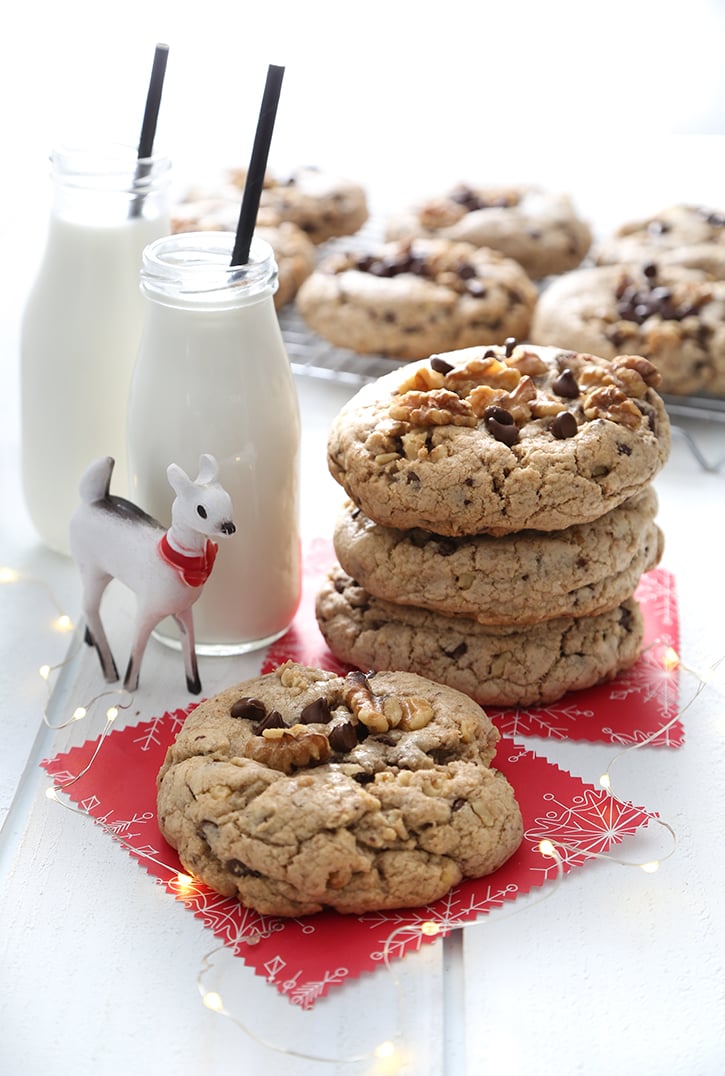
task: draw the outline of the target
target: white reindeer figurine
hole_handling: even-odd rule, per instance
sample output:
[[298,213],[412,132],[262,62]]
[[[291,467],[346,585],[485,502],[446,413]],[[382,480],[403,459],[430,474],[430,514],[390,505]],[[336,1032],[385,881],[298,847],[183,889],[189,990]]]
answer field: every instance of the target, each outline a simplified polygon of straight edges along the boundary
[[192,481],[176,463],[167,468],[168,480],[176,495],[172,508],[172,523],[168,531],[155,519],[129,501],[109,493],[114,461],[110,456],[96,460],[86,469],[79,486],[81,502],[70,521],[70,541],[72,554],[80,571],[83,589],[82,608],[86,623],[85,642],[96,647],[106,681],[118,681],[118,672],[100,616],[100,603],[106,587],[114,577],[131,589],[137,596],[136,632],[124,681],[125,688],[132,692],[138,687],[140,666],[152,630],[167,616],[172,616],[180,628],[187,687],[195,695],[201,691],[195,647],[192,606],[200,596],[215,559],[217,547],[209,536],[227,536],[235,533],[230,495],[218,482],[219,466],[213,456],[201,455],[197,480]]

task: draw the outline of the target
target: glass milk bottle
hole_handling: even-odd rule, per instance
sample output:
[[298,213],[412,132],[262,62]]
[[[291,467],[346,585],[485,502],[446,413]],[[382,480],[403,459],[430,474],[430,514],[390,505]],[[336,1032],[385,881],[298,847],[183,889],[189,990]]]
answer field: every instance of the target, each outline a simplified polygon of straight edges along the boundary
[[131,377],[143,325],[144,305],[137,285],[143,250],[149,242],[170,232],[168,209],[169,161],[162,157],[139,161],[132,147],[113,146],[100,149],[58,148],[51,154],[53,197],[45,252],[25,309],[21,330],[22,460],[24,494],[30,517],[41,539],[56,552],[69,553],[68,522],[78,502],[78,482],[87,465],[98,456],[111,455],[116,460],[112,492],[127,496],[126,410]]
[[[300,599],[301,577],[298,525],[299,499],[299,413],[294,381],[272,299],[277,287],[277,267],[271,245],[254,237],[247,265],[230,267],[235,236],[228,232],[178,234],[151,244],[144,253],[141,286],[147,300],[147,314],[129,399],[129,465],[133,500],[168,527],[173,496],[165,468],[174,461],[194,478],[202,452],[215,455],[220,467],[219,480],[231,496],[236,533],[220,542],[214,569],[193,609],[197,651],[208,654],[234,654],[256,649],[281,636],[291,623]],[[168,618],[157,628],[156,636],[170,645],[179,645],[175,624]]]

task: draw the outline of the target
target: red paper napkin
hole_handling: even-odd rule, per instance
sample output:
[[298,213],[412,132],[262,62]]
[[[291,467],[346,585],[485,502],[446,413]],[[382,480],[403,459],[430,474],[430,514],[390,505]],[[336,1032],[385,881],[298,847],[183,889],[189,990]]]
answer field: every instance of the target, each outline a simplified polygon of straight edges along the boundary
[[[684,729],[678,718],[679,679],[676,656],[679,651],[679,629],[674,576],[665,570],[657,568],[644,575],[635,595],[641,606],[645,624],[644,650],[640,658],[631,669],[610,683],[571,693],[550,706],[512,709],[486,708],[489,715],[503,734],[608,743],[626,747],[645,741],[654,746],[680,747],[684,741]],[[305,559],[302,601],[292,628],[269,649],[262,669],[267,672],[288,659],[343,673],[351,668],[337,660],[329,650],[317,624],[314,611],[315,599],[324,577],[335,561],[332,543],[322,538],[311,544]]]
[[[192,706],[109,734],[99,746],[98,738],[41,763],[59,788],[104,828],[176,899],[182,902],[228,947],[293,1003],[307,1009],[332,988],[435,940],[435,931],[443,935],[559,875],[581,865],[647,824],[653,816],[629,804],[623,804],[506,738],[500,742],[495,763],[514,787],[524,818],[525,836],[517,853],[493,875],[457,886],[447,897],[427,907],[346,917],[333,912],[292,920],[263,917],[186,876],[177,856],[160,834],[156,819],[155,778],[167,750]],[[548,838],[558,849],[558,860],[543,854],[539,843]]]

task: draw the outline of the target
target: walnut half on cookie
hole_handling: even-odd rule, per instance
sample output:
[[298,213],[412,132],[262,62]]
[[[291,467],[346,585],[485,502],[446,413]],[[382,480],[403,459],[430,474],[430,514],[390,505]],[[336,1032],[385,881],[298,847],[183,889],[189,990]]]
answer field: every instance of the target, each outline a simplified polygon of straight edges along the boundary
[[350,674],[346,677],[288,662],[273,672],[227,690],[199,705],[187,718],[158,775],[158,816],[162,834],[178,852],[186,869],[214,889],[266,915],[302,916],[330,908],[346,913],[422,905],[439,898],[462,879],[492,873],[514,853],[522,837],[522,817],[512,787],[491,765],[499,736],[482,709],[465,695],[419,676],[403,673]]

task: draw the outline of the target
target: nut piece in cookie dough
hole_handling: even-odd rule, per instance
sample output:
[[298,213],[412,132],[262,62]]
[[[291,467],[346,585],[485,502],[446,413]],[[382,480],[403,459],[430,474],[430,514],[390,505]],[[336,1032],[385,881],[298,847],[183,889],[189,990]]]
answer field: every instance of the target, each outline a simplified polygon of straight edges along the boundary
[[596,520],[644,489],[664,465],[670,449],[670,423],[657,387],[661,376],[652,362],[634,353],[618,354],[609,361],[587,352],[519,343],[511,337],[504,345],[473,347],[436,355],[387,374],[362,388],[343,408],[331,425],[328,441],[329,472],[370,520],[400,530],[419,528],[442,536],[503,535],[527,529],[549,532]]
[[237,685],[200,704],[186,719],[158,774],[158,820],[163,835],[177,851],[186,869],[224,896],[234,896],[263,915],[303,916],[328,908],[355,915],[377,909],[424,905],[441,897],[461,880],[492,873],[514,853],[522,838],[523,824],[513,788],[491,765],[499,735],[481,707],[460,692],[414,674],[353,672],[345,677],[289,661],[274,671]]
[[518,262],[533,280],[571,270],[581,263],[591,244],[592,236],[589,224],[580,217],[568,195],[529,185],[518,185],[503,187],[484,187],[460,183],[445,194],[431,198],[405,212],[390,217],[386,225],[386,238],[437,237],[494,249]]
[[400,359],[418,359],[437,351],[446,351],[488,341],[493,343],[510,336],[527,337],[537,297],[536,288],[520,265],[497,251],[442,239],[419,238],[379,245],[366,250],[333,254],[323,259],[298,293],[297,307],[308,327],[340,348]]

